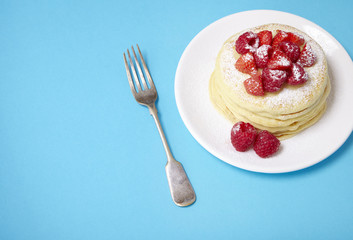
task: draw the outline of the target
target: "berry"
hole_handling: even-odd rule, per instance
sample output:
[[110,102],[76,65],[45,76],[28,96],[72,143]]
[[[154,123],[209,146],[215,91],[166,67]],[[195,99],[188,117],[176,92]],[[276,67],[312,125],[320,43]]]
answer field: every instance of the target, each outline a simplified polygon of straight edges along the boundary
[[264,94],[263,86],[261,78],[259,74],[254,76],[253,76],[249,78],[244,81],[244,86],[247,92],[248,93],[255,96],[263,96]]
[[290,59],[284,52],[277,48],[278,49],[275,49],[272,55],[272,56],[268,62],[268,67],[272,69],[277,69],[282,70],[290,68],[291,64],[292,64]]
[[257,132],[255,128],[249,123],[239,122],[238,122],[232,127],[231,132],[231,142],[234,147],[237,151],[243,152],[249,149],[251,145],[252,145],[256,138]]
[[308,43],[306,43],[303,48],[302,52],[301,52],[298,60],[297,63],[303,67],[310,67],[314,65],[316,61],[316,57],[311,47]]
[[272,32],[268,30],[263,30],[265,31],[262,31],[258,33],[257,34],[259,38],[260,44],[260,46],[265,45],[271,45],[272,41]]
[[288,75],[287,71],[283,70],[275,70],[268,68],[264,68],[262,72],[262,82],[264,90],[268,92],[274,92],[279,91],[283,84],[287,79],[288,77]]
[[302,35],[301,35],[297,33],[288,32],[287,35],[288,33],[289,41],[290,41],[298,45],[299,46],[303,45],[305,41]]
[[256,33],[254,33],[250,31],[251,32],[246,32],[239,36],[235,43],[236,51],[240,54],[245,54],[249,52],[253,53],[254,52],[257,50],[255,49],[259,47],[259,39]]
[[289,37],[287,32],[281,30],[277,30],[277,34],[274,37],[272,42],[272,46],[274,47],[276,46],[283,41],[285,41],[289,40]]
[[282,42],[278,45],[281,50],[289,57],[292,62],[296,62],[298,60],[300,53],[300,49],[298,45],[292,42],[288,41],[283,41],[285,42]]
[[262,68],[266,67],[270,57],[272,53],[272,47],[269,45],[263,45],[259,47],[254,54],[255,61],[256,65],[258,68]]
[[291,73],[289,78],[288,79],[288,84],[293,85],[297,85],[305,83],[308,79],[308,75],[307,73],[302,66],[298,65],[300,64],[293,63],[292,67],[291,68]]
[[257,73],[255,61],[254,57],[252,53],[246,53],[246,54],[239,57],[235,64],[235,68],[240,72],[248,74],[253,75]]
[[259,132],[257,137],[254,143],[254,150],[258,156],[264,158],[268,157],[272,155],[278,151],[280,146],[280,141],[273,135],[267,131],[265,130]]

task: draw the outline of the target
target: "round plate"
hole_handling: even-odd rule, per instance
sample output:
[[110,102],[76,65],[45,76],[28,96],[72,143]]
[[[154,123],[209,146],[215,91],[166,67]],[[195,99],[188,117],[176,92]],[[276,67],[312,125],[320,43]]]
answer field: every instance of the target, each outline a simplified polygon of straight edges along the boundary
[[[205,149],[218,158],[230,164],[246,170],[268,173],[275,173],[288,172],[302,169],[322,161],[338,149],[345,141],[353,130],[353,113],[350,108],[351,97],[353,88],[353,62],[345,50],[335,38],[319,26],[301,17],[283,12],[268,10],[256,10],[237,13],[223,18],[206,27],[189,43],[182,56],[178,65],[175,78],[175,94],[177,106],[183,121],[192,135]],[[273,156],[265,159],[261,158],[252,150],[243,153],[235,151],[230,142],[230,132],[232,124],[221,115],[213,106],[209,99],[208,86],[210,76],[214,68],[217,54],[228,37],[242,30],[268,23],[278,23],[290,25],[305,32],[318,42],[324,50],[328,61],[329,72],[332,84],[332,90],[329,97],[327,111],[319,121],[314,125],[295,136],[287,140],[282,141],[280,151]]]

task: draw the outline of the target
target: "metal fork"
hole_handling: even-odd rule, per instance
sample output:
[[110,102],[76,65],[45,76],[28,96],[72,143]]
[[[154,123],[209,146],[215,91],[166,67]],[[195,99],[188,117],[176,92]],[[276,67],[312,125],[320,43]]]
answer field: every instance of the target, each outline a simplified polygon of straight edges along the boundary
[[[158,117],[157,110],[155,104],[157,97],[157,91],[138,45],[137,46],[139,56],[143,66],[144,71],[148,81],[149,87],[148,86],[133,47],[131,46],[135,62],[143,88],[141,86],[129,51],[127,48],[127,54],[129,58],[130,68],[124,52],[124,56],[125,66],[128,80],[132,93],[137,102],[142,105],[147,106],[156,123],[163,145],[167,155],[167,163],[165,167],[170,190],[174,203],[179,206],[187,206],[193,203],[196,198],[193,188],[189,180],[181,163],[175,160],[171,152]],[[132,71],[133,79],[131,73]],[[135,84],[137,88],[136,91]]]

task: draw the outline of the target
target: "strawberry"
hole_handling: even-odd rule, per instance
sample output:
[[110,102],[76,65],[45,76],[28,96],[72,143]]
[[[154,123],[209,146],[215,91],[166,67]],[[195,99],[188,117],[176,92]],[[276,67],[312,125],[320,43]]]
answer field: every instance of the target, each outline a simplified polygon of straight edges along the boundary
[[263,86],[261,78],[262,77],[258,74],[249,78],[244,81],[244,86],[247,92],[248,93],[255,96],[263,96],[264,94]]
[[262,68],[266,67],[272,53],[272,47],[269,45],[263,45],[259,47],[254,54],[255,61],[257,68]]
[[262,79],[263,89],[268,92],[275,92],[281,89],[281,88],[283,84],[287,79],[288,78],[288,74],[287,71],[283,70],[275,70],[268,68],[264,68],[262,72],[262,76],[261,77]]
[[246,53],[246,54],[239,57],[235,64],[235,68],[240,72],[252,75],[256,74],[257,72],[255,61],[254,57],[252,53]]
[[299,57],[300,53],[300,49],[298,45],[292,42],[288,41],[283,41],[278,45],[281,50],[289,57],[292,62],[296,62]]
[[251,145],[252,145],[256,138],[257,132],[255,128],[249,123],[239,122],[238,122],[232,127],[231,132],[231,142],[234,147],[237,151],[243,152],[249,149]]
[[275,35],[273,39],[272,44],[273,47],[277,46],[280,42],[285,41],[286,41],[290,38],[289,37],[287,32],[281,30],[277,30],[277,34]]
[[310,67],[314,65],[317,59],[316,56],[313,51],[311,47],[308,43],[306,43],[303,48],[302,52],[301,52],[298,60],[297,63],[303,67]]
[[257,137],[254,143],[254,150],[258,156],[264,158],[268,157],[272,155],[278,151],[280,146],[280,141],[273,135],[269,132],[265,130],[259,132]]
[[299,46],[303,45],[305,41],[302,35],[301,35],[297,33],[288,32],[287,35],[288,33],[289,41],[290,41],[298,45]]
[[262,31],[258,33],[257,34],[259,38],[260,42],[260,46],[265,45],[271,45],[272,41],[272,32],[268,30],[263,30],[265,31]]
[[307,73],[302,66],[298,65],[300,64],[293,63],[293,64],[291,67],[291,71],[290,76],[287,81],[288,81],[288,84],[293,85],[297,85],[305,83],[308,79],[308,75]]
[[290,68],[291,64],[292,64],[290,58],[283,52],[278,48],[276,48],[273,53],[272,56],[268,62],[268,67],[272,69],[277,69],[282,70]]
[[239,36],[240,37],[236,40],[235,45],[236,51],[240,54],[245,54],[249,52],[253,53],[254,52],[257,50],[255,49],[259,47],[259,39],[256,33],[249,31],[250,32],[246,32]]

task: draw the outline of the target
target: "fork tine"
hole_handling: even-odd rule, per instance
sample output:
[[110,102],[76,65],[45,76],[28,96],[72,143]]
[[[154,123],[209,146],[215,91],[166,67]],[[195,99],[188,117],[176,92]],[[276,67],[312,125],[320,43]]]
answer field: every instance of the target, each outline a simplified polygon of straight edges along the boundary
[[131,75],[128,63],[126,57],[125,53],[122,55],[124,55],[124,59],[126,71],[128,79],[129,84],[132,92],[134,94],[136,93],[136,89],[135,89],[133,81]]
[[132,61],[132,58],[131,58],[129,50],[127,48],[128,58],[129,56],[130,65],[135,81],[134,81],[137,87],[139,92],[142,91],[140,83],[138,78],[136,72],[134,65]]
[[142,55],[139,47],[137,43],[136,45],[139,53],[139,55],[141,59],[142,65],[143,63],[144,70],[146,74],[149,84],[151,88],[155,89],[155,86],[150,74],[146,64]]
[[138,62],[136,54],[134,50],[133,46],[131,46],[134,57],[134,58],[137,68],[138,71],[140,76],[140,79],[143,85],[145,90],[149,89],[148,88],[145,78],[140,66],[139,62]]

